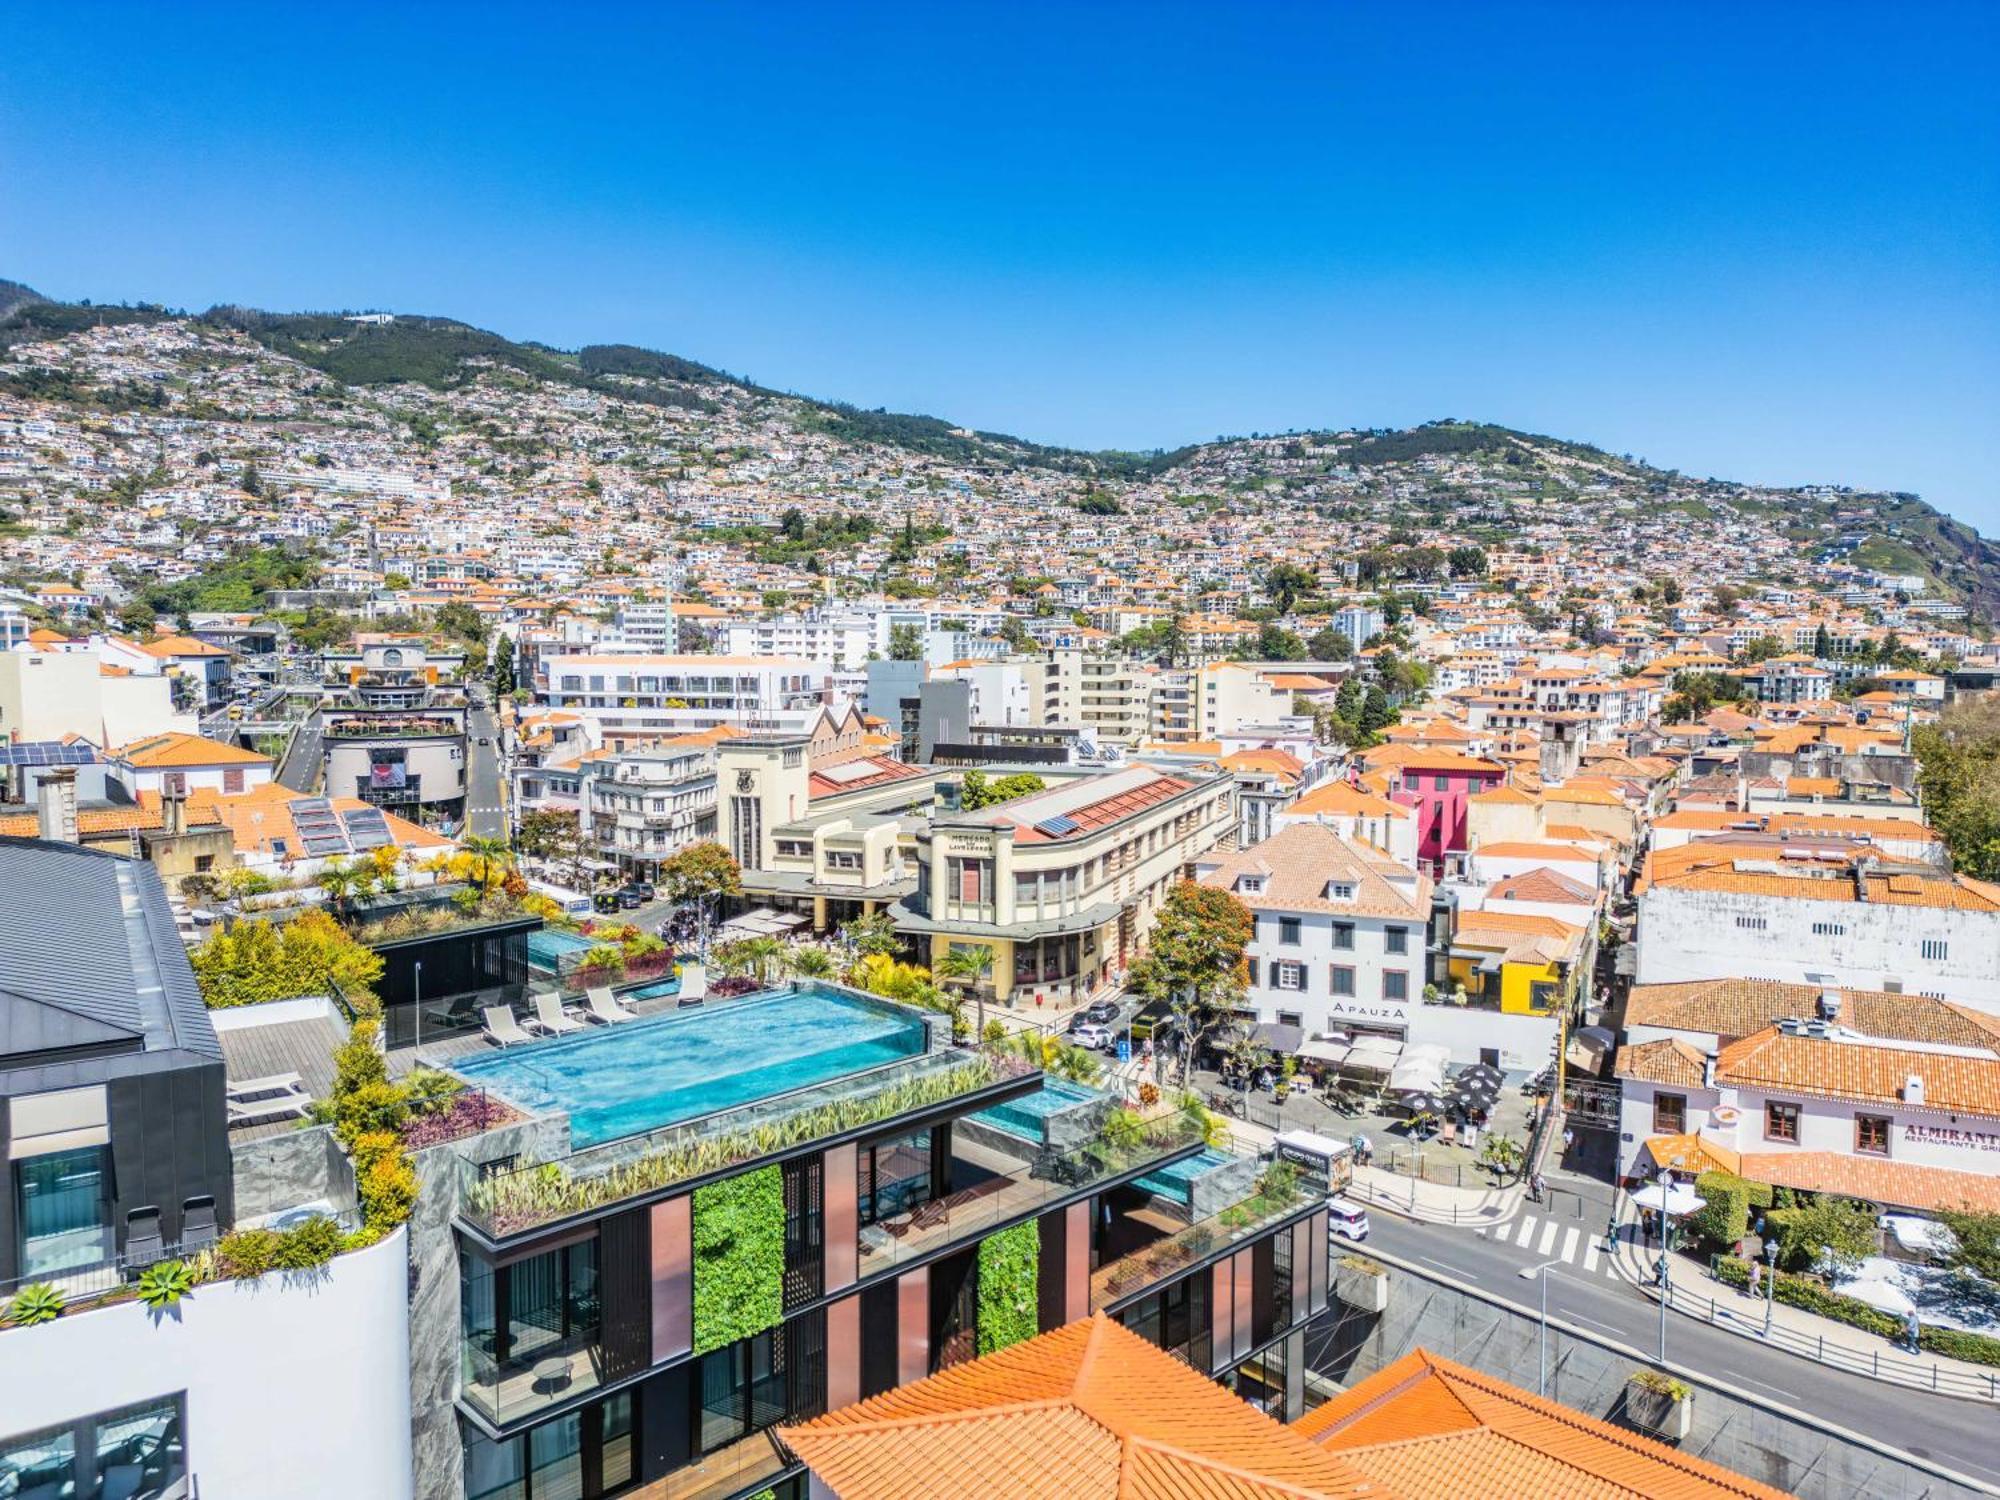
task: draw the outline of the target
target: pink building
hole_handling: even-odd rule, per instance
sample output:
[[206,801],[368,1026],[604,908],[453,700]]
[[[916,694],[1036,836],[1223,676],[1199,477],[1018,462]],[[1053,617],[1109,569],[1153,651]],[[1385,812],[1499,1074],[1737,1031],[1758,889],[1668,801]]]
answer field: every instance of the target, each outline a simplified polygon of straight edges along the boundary
[[1389,780],[1387,791],[1390,799],[1413,810],[1417,821],[1417,854],[1420,864],[1434,876],[1442,875],[1448,857],[1465,852],[1468,820],[1467,801],[1471,795],[1491,789],[1503,781],[1507,772],[1501,764],[1447,749],[1397,748],[1397,764],[1385,767]]

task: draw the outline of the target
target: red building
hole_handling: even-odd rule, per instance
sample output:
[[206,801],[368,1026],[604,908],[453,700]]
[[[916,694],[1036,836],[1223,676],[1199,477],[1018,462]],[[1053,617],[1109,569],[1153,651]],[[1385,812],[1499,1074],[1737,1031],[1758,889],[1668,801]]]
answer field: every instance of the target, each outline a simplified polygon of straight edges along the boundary
[[1381,758],[1371,757],[1370,771],[1387,775],[1386,794],[1397,803],[1412,808],[1418,821],[1418,860],[1434,877],[1442,875],[1449,856],[1466,852],[1468,797],[1501,784],[1507,772],[1501,764],[1447,749],[1393,746]]

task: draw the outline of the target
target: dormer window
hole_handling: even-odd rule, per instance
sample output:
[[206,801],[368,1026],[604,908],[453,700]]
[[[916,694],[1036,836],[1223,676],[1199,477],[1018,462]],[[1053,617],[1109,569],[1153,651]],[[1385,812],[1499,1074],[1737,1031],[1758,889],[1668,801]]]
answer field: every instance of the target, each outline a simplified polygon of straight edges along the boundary
[[1262,893],[1265,885],[1265,878],[1261,875],[1243,875],[1238,877],[1236,884],[1236,889],[1239,893],[1250,894]]
[[1351,902],[1355,896],[1355,886],[1350,882],[1333,881],[1329,882],[1326,893],[1326,899],[1333,902]]

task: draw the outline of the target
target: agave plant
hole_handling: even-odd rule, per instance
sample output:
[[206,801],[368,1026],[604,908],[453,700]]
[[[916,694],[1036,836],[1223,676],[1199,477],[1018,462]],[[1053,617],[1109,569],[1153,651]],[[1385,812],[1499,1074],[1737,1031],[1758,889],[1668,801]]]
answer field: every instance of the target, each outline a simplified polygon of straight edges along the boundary
[[65,1298],[53,1285],[46,1283],[34,1283],[22,1288],[7,1306],[7,1321],[16,1326],[33,1326],[51,1321],[60,1315],[65,1305]]
[[148,1266],[138,1278],[137,1289],[139,1300],[148,1308],[162,1310],[176,1304],[194,1288],[194,1271],[186,1262],[179,1260],[164,1260]]

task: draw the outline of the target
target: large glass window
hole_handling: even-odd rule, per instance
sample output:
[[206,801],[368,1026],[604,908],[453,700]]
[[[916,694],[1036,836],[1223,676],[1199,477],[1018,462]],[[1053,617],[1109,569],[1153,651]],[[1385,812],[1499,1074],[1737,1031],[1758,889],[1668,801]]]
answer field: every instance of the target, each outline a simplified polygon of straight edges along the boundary
[[152,1500],[179,1493],[189,1474],[184,1439],[183,1398],[176,1394],[0,1441],[0,1495],[27,1500],[70,1500],[74,1497],[94,1497],[98,1500]]
[[520,1436],[494,1441],[469,1435],[463,1448],[466,1500],[599,1500],[632,1484],[635,1474],[633,1457],[634,1397],[629,1390],[576,1410]]
[[1204,1372],[1208,1369],[1211,1350],[1211,1324],[1209,1304],[1210,1278],[1206,1270],[1184,1278],[1144,1298],[1119,1315],[1128,1329]]
[[512,1420],[554,1400],[586,1389],[602,1378],[596,1350],[600,1334],[596,1239],[587,1239],[498,1266],[461,1250],[461,1357],[464,1394],[490,1409],[500,1420]]
[[15,1163],[23,1275],[32,1278],[102,1263],[112,1255],[108,1151],[104,1146],[89,1146],[26,1158]]
[[926,1128],[860,1148],[858,1160],[858,1194],[861,1223],[868,1224],[903,1213],[931,1198],[931,1132]]

